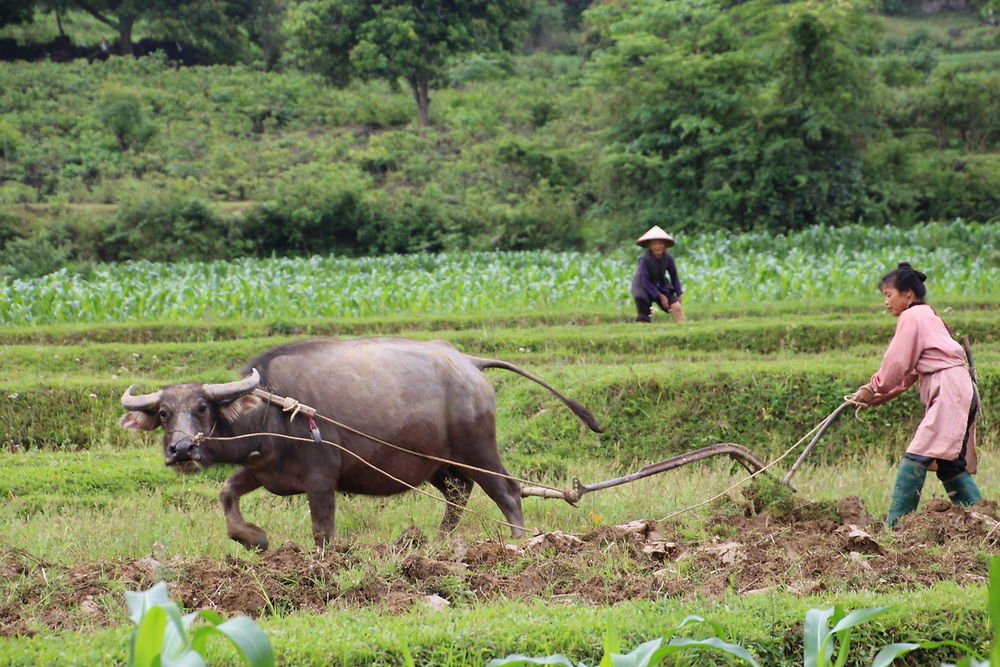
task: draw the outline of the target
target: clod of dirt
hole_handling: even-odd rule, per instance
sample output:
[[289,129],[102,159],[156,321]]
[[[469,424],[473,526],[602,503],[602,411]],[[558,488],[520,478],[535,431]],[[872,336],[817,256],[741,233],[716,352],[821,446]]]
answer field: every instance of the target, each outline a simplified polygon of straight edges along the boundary
[[852,524],[863,528],[872,525],[873,519],[864,506],[863,500],[857,496],[844,497],[839,503],[838,508],[840,519],[844,524]]
[[405,558],[401,569],[403,574],[412,581],[420,581],[442,576],[461,574],[465,567],[460,563],[437,560],[413,554]]
[[559,531],[556,531],[548,533],[544,533],[526,540],[515,549],[522,553],[530,551],[537,551],[551,549],[561,553],[573,553],[583,548],[585,543],[581,538]]
[[432,594],[421,597],[421,602],[433,611],[440,611],[452,605],[447,599],[435,594]]
[[745,560],[746,556],[743,547],[739,542],[729,541],[728,542],[701,547],[699,551],[712,555],[715,558],[723,565],[733,565],[740,561]]
[[845,524],[837,529],[835,532],[843,537],[845,551],[852,554],[858,553],[861,554],[880,555],[885,553],[885,549],[866,531],[853,524]]

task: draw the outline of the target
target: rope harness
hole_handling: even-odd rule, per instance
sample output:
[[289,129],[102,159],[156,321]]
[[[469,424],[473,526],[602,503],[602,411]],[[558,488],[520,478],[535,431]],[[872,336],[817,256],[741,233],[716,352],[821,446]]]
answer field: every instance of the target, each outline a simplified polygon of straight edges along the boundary
[[[378,444],[404,453],[451,466],[490,475],[525,485],[532,485],[555,492],[559,498],[567,492],[561,489],[525,479],[409,449],[389,442],[318,413],[316,409],[290,397],[284,397],[258,388],[253,391],[253,395],[281,408],[287,414],[291,423],[300,413],[306,417],[312,439],[272,432],[259,432],[226,437],[196,433],[192,440],[196,444],[203,440],[230,441],[253,437],[271,436],[299,442],[330,445],[353,457],[358,461],[402,486],[462,511],[473,513],[483,520],[507,527],[518,529],[524,528],[482,514],[465,506],[428,492],[401,479],[382,469],[341,444],[323,438],[315,419],[319,419]],[[844,397],[844,402],[783,453],[758,470],[748,475],[723,491],[704,501],[671,513],[659,520],[661,522],[711,503],[766,471],[785,458],[810,436],[829,425],[846,406],[855,405],[856,412],[867,406],[854,400],[850,394]],[[532,529],[537,535],[543,531]],[[254,458],[255,451],[247,460]]]

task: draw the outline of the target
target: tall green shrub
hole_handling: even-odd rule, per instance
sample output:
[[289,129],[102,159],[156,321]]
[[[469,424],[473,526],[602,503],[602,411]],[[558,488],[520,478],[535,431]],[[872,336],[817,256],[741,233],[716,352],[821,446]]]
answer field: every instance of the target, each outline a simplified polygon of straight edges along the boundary
[[185,192],[182,187],[178,186],[164,192],[141,190],[122,201],[111,230],[105,240],[99,259],[106,261],[141,260],[159,261],[227,259],[243,254],[244,247],[233,224],[223,218],[206,202]]
[[156,127],[148,120],[140,94],[136,90],[115,84],[111,84],[106,87],[96,107],[96,115],[105,128],[113,134],[120,151],[139,150],[156,134]]
[[355,254],[359,251],[359,234],[371,223],[372,209],[364,195],[370,184],[369,179],[354,168],[338,165],[310,165],[298,166],[286,172],[275,186],[275,198],[256,207],[244,217],[243,230],[253,252],[258,255],[305,255],[330,253]]

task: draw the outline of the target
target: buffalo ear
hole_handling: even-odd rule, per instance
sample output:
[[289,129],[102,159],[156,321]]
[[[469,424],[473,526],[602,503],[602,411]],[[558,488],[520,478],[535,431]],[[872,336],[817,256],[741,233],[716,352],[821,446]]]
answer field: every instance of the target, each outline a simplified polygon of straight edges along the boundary
[[129,411],[119,419],[119,425],[125,428],[150,431],[156,429],[159,425],[159,420],[155,414],[141,411]]
[[219,412],[223,420],[229,422],[233,422],[238,419],[241,415],[247,414],[259,408],[263,404],[263,400],[253,395],[246,395],[237,398],[230,402],[220,407]]

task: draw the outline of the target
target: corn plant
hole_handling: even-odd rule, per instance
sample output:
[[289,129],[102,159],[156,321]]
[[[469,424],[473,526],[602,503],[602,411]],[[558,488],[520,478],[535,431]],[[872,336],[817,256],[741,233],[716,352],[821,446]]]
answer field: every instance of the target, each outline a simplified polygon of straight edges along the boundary
[[[420,254],[357,258],[334,257],[242,259],[232,261],[152,263],[143,261],[98,265],[82,278],[65,269],[34,279],[0,278],[0,324],[18,326],[72,322],[103,322],[220,319],[299,319],[313,317],[366,317],[408,313],[465,313],[542,311],[551,309],[618,308],[624,313],[632,311],[629,287],[639,250],[633,246],[614,254],[538,251]],[[933,297],[951,294],[996,294],[1000,285],[1000,268],[989,250],[1000,246],[1000,222],[975,225],[959,220],[910,230],[849,226],[841,228],[817,227],[787,235],[707,233],[680,239],[674,251],[688,298],[698,303],[739,303],[870,294],[877,301],[876,280],[903,259],[931,275]]]
[[[684,619],[667,635],[641,644],[632,651],[626,654],[620,653],[620,637],[615,627],[609,627],[604,640],[604,655],[598,667],[647,667],[660,664],[669,657],[696,649],[708,649],[728,654],[755,666],[758,664],[750,653],[741,646],[725,642],[717,637],[711,637],[699,640],[676,637],[677,631],[693,623],[705,622],[704,618],[693,614]],[[557,665],[567,667],[588,667],[583,663],[574,663],[564,655],[557,654],[544,657],[530,657],[518,654],[512,654],[504,658],[494,659],[488,663],[486,667],[519,667],[527,665]]]
[[[182,615],[178,605],[168,599],[166,583],[161,582],[144,592],[126,592],[126,601],[136,627],[132,635],[128,665],[135,667],[199,667],[207,664],[202,656],[208,638],[213,635],[220,635],[230,640],[246,663],[252,667],[272,667],[275,663],[270,641],[260,628],[248,617],[240,615],[225,622],[215,611],[204,610]],[[192,630],[193,623],[200,618],[210,623]]]
[[1000,557],[992,557],[990,568],[989,599],[988,597],[990,623],[993,633],[993,640],[988,659],[984,661],[978,653],[966,645],[956,641],[930,641],[918,643],[895,643],[883,647],[872,663],[872,667],[887,667],[898,657],[917,650],[951,646],[959,649],[966,654],[957,664],[944,667],[1000,667]]
[[[804,667],[842,667],[846,664],[854,630],[858,626],[873,619],[891,609],[891,607],[880,607],[864,609],[847,613],[838,605],[824,609],[814,608],[807,611],[804,626]],[[835,661],[833,655],[836,649],[837,655]]]

